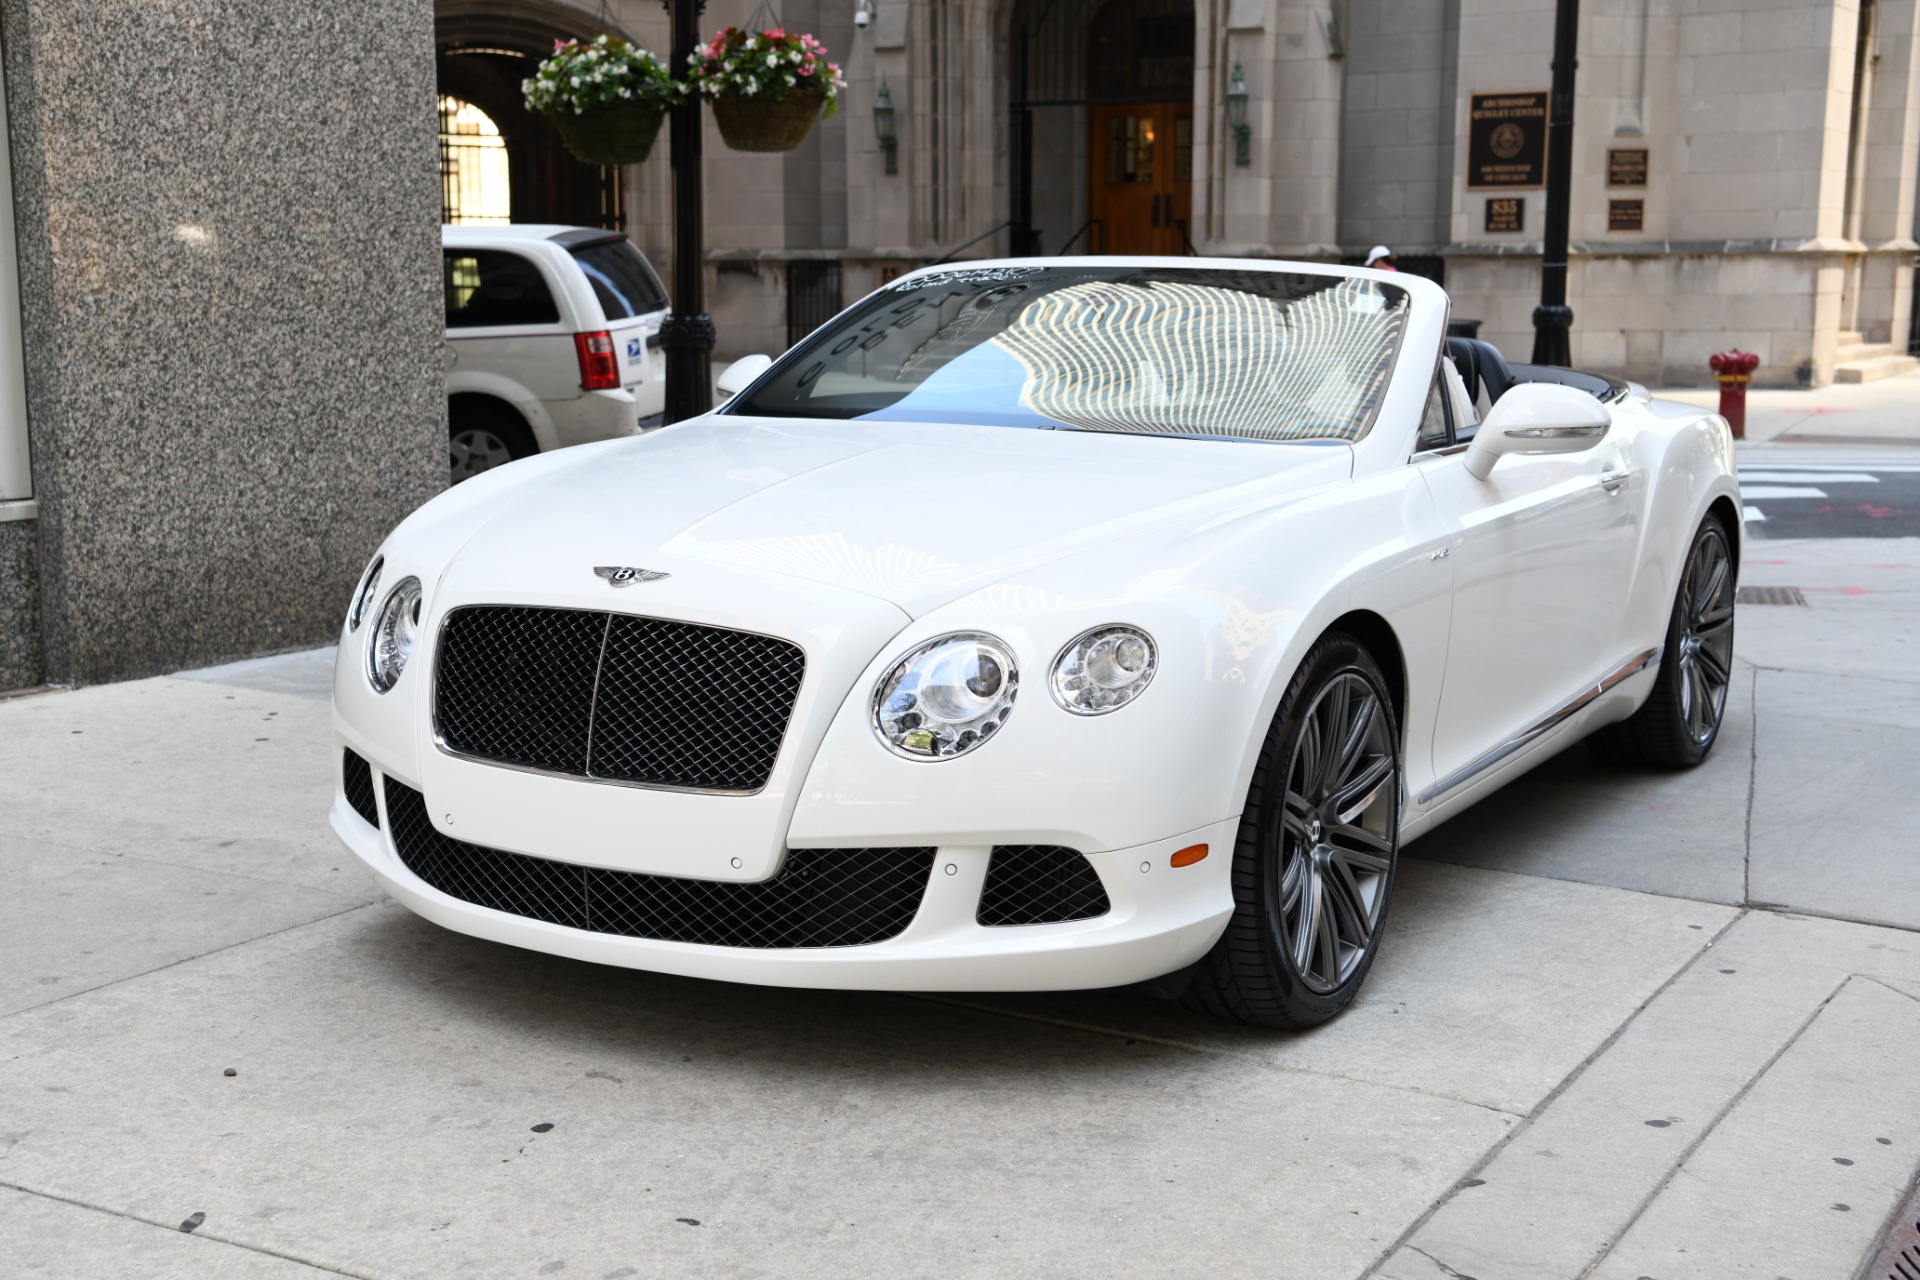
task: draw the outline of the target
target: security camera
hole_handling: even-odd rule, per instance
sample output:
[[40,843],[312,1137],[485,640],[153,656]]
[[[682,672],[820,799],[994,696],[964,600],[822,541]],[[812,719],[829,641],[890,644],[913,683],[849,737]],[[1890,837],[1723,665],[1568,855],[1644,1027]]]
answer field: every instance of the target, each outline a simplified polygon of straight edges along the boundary
[[853,19],[854,25],[859,29],[864,29],[869,26],[872,20],[872,12],[862,0],[857,6]]

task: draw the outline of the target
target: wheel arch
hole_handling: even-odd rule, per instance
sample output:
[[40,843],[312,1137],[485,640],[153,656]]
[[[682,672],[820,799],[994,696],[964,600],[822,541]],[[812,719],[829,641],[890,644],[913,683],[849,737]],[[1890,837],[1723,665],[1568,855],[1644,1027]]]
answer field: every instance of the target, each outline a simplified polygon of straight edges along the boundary
[[1387,678],[1395,719],[1405,733],[1407,694],[1406,661],[1398,636],[1386,618],[1372,610],[1359,609],[1350,611],[1333,620],[1307,648],[1309,652],[1331,633],[1340,632],[1352,636],[1366,648]]
[[1731,547],[1734,575],[1737,584],[1744,532],[1741,511],[1733,498],[1723,494],[1710,503],[1707,512],[1707,518],[1718,518],[1727,532]]
[[503,380],[500,385],[475,387],[469,386],[449,390],[448,399],[449,430],[451,430],[463,411],[502,411],[511,414],[526,427],[540,453],[548,452],[558,447],[558,437],[551,421],[543,411],[537,399],[524,399],[515,394],[520,388]]

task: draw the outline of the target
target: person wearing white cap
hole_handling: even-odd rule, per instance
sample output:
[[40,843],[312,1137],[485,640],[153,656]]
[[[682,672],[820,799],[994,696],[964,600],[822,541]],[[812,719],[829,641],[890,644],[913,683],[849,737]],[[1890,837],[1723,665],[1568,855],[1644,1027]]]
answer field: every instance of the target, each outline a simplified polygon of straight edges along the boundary
[[1397,271],[1395,256],[1389,247],[1385,245],[1376,245],[1369,252],[1365,265],[1370,268],[1388,271]]

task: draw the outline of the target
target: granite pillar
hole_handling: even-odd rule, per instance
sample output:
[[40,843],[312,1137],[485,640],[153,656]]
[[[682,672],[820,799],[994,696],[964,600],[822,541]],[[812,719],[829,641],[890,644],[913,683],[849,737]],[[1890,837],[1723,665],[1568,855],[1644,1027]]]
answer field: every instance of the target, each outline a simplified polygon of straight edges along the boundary
[[32,521],[0,521],[0,694],[41,684],[44,680],[35,539],[36,524]]
[[[446,482],[432,7],[404,0],[345,0],[329,5],[234,5],[227,1],[5,0],[0,6],[10,112],[34,485],[40,511],[35,540],[45,679],[76,684],[126,678],[329,640],[354,581],[384,532]],[[0,616],[0,666],[11,652],[13,619]]]

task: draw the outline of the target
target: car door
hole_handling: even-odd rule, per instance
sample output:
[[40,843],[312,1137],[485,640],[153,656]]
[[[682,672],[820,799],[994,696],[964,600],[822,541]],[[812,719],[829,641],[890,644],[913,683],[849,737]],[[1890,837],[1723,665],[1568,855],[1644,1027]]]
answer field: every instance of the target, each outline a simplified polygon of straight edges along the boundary
[[1451,638],[1432,745],[1437,786],[1420,800],[1432,800],[1468,780],[1489,755],[1544,723],[1603,677],[1612,664],[1633,566],[1638,504],[1629,447],[1617,425],[1595,447],[1576,454],[1503,457],[1485,482],[1465,471],[1464,431],[1452,431],[1450,445],[1415,456],[1449,534],[1454,569]]
[[465,375],[492,376],[485,389],[519,402],[576,399],[580,392],[574,346],[549,281],[537,262],[528,256],[501,249],[448,246],[443,251],[448,346],[453,350],[453,367]]

